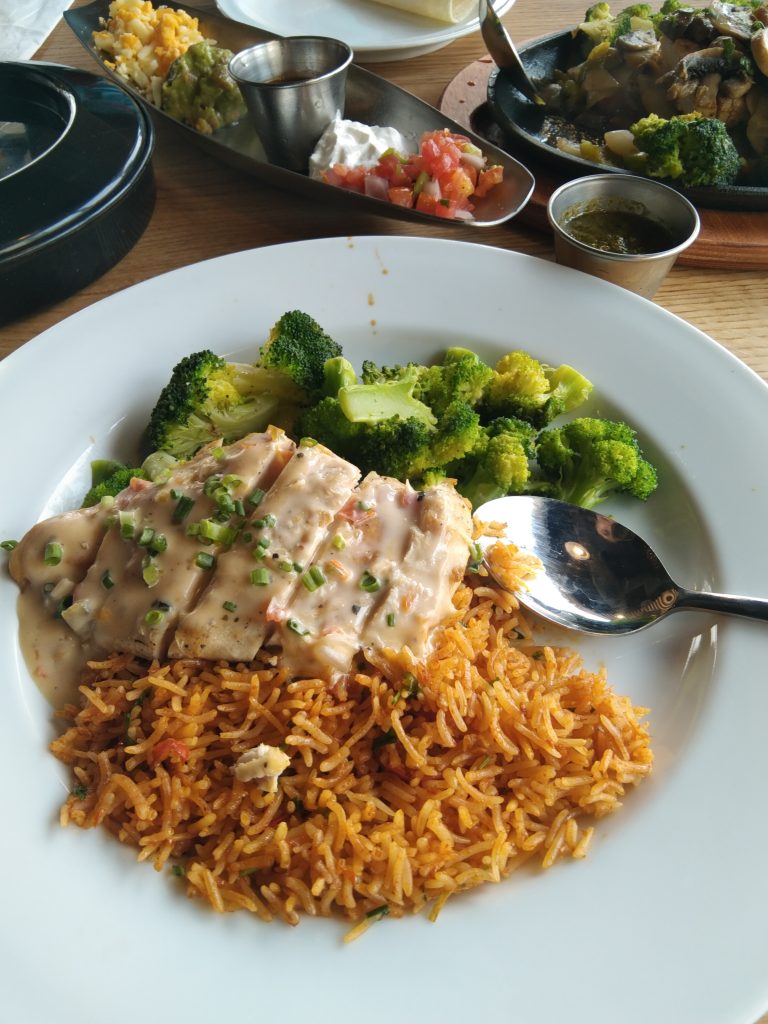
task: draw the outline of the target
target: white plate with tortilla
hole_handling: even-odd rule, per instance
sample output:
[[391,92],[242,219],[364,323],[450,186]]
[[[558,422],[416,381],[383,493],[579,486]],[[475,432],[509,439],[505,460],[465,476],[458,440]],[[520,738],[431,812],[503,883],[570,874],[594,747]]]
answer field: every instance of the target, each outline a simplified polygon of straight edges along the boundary
[[[423,914],[378,922],[358,941],[344,946],[345,922],[305,918],[296,929],[240,913],[216,915],[200,901],[189,901],[169,872],[158,873],[105,833],[59,828],[56,815],[72,781],[46,749],[54,731],[51,709],[31,680],[18,647],[15,584],[0,577],[0,678],[3,682],[0,748],[5,783],[0,868],[5,881],[0,920],[0,1004],[4,1021],[97,1024],[107,1011],[111,1024],[164,1021],[206,1024],[212,1019],[390,1024],[393,1018],[449,1024],[496,1019],[525,1024],[649,1024],[752,1024],[768,1007],[768,871],[768,817],[765,813],[768,630],[760,623],[682,612],[633,637],[601,639],[549,633],[547,640],[574,643],[591,669],[605,663],[612,688],[649,709],[655,769],[617,813],[600,820],[586,860],[558,862],[547,872],[528,864],[508,879],[450,899],[434,924]],[[478,244],[410,237],[316,239],[242,252],[181,269],[115,294],[51,328],[0,363],[0,430],[6,441],[0,539],[18,537],[38,519],[80,503],[92,457],[131,458],[157,394],[180,357],[206,347],[232,358],[254,359],[271,325],[288,309],[305,309],[337,340],[357,366],[365,356],[383,363],[429,360],[450,345],[469,345],[488,360],[518,346],[552,364],[571,362],[595,383],[589,410],[632,422],[660,473],[659,489],[646,504],[616,500],[602,506],[650,540],[679,582],[697,588],[765,596],[767,575],[768,468],[744,439],[744,426],[768,418],[768,387],[721,346],[659,307],[615,286],[541,260]]]
[[[299,4],[293,0],[215,0],[219,11],[225,16],[282,36],[317,34],[341,39],[353,48],[355,62],[370,63],[412,58],[440,49],[457,39],[479,30],[478,0],[303,0]],[[497,14],[502,15],[512,7],[514,0],[502,0],[497,7]]]

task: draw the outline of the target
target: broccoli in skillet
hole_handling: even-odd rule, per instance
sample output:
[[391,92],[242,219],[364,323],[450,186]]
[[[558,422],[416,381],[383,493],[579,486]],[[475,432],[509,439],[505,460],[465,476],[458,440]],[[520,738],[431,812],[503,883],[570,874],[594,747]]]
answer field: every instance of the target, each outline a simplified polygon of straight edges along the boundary
[[669,179],[687,187],[712,186],[733,184],[741,171],[741,159],[725,125],[721,120],[694,113],[675,116],[667,119],[651,114],[632,125],[631,130],[638,153],[626,156],[625,161],[630,169],[652,177]]

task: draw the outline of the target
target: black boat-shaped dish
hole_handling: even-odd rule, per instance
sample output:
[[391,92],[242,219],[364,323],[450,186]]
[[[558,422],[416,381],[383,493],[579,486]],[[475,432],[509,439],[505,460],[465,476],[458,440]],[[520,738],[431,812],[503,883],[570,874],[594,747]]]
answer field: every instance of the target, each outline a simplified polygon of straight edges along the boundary
[[[554,141],[558,135],[577,140],[580,134],[578,127],[528,100],[513,84],[506,72],[496,69],[489,78],[487,96],[489,107],[494,120],[510,140],[511,145],[522,145],[524,153],[555,168],[565,176],[571,178],[587,174],[608,172],[629,173],[622,168],[594,162],[557,149]],[[568,30],[552,34],[517,48],[530,77],[537,83],[553,82],[557,71],[563,71],[581,61],[573,31]],[[703,208],[757,211],[768,210],[768,188],[734,185],[717,187],[677,188],[696,205]],[[666,182],[675,187],[674,182]]]
[[[267,183],[302,194],[324,204],[333,203],[402,219],[486,227],[500,224],[515,216],[525,206],[533,190],[534,180],[528,169],[508,154],[448,118],[430,105],[384,79],[353,64],[348,71],[344,117],[370,125],[393,126],[405,135],[417,137],[424,132],[446,128],[469,137],[487,156],[489,163],[503,165],[503,181],[482,198],[475,201],[474,220],[447,220],[380,199],[336,187],[268,162],[255,129],[246,117],[211,134],[203,134],[177,120],[148,102],[142,94],[111,69],[93,44],[93,33],[103,28],[102,19],[108,18],[109,0],[97,0],[89,5],[64,12],[66,22],[106,75],[150,108],[160,119],[168,121],[191,136],[196,144],[211,155]],[[163,0],[164,6],[182,10],[197,18],[202,34],[235,53],[264,40],[275,38],[275,34],[170,0]]]

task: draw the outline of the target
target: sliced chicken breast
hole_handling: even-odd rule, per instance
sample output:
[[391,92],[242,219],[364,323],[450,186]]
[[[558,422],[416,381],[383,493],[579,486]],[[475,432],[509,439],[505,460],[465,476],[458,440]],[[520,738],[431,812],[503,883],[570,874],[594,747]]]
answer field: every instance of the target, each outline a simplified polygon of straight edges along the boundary
[[220,551],[235,539],[242,512],[252,508],[251,495],[269,490],[296,446],[280,431],[252,434],[228,447],[209,446],[181,467],[164,484],[142,486],[119,511],[113,528],[108,530],[84,579],[74,590],[72,606],[63,614],[66,622],[77,633],[105,651],[126,651],[149,659],[164,655],[175,625],[205,587]]
[[444,482],[408,497],[415,515],[402,561],[387,570],[382,578],[382,597],[366,620],[361,639],[361,647],[402,649],[407,646],[418,659],[428,651],[428,640],[435,627],[449,617],[454,610],[452,599],[466,569],[472,535],[471,506],[449,483]]
[[362,647],[361,638],[366,622],[383,598],[388,580],[399,572],[409,546],[411,534],[418,522],[417,495],[409,485],[372,473],[365,478],[352,498],[337,516],[314,559],[314,568],[320,572],[319,579],[306,579],[294,592],[289,609],[289,621],[300,624],[298,631],[284,622],[279,625],[273,640],[281,645],[284,660],[295,674],[321,677],[349,671],[353,659]]
[[194,607],[180,621],[170,648],[170,657],[194,657],[212,660],[249,661],[254,657],[277,622],[282,621],[294,629],[304,628],[291,620],[288,609],[292,592],[300,585],[300,576],[309,566],[337,513],[347,502],[359,478],[358,469],[318,444],[297,450],[258,508],[252,528],[253,533],[248,549],[239,544],[219,556],[213,576]]

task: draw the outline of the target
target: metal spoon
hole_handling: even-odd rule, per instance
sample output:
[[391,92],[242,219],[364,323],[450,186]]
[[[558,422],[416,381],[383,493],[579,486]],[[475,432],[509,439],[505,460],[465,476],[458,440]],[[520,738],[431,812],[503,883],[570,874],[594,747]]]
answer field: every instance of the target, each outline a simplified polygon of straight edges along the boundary
[[506,72],[515,86],[526,98],[539,105],[543,105],[544,101],[535,85],[529,77],[520,57],[505,27],[500,20],[492,5],[492,0],[479,0],[479,15],[482,36],[490,54],[497,66]]
[[[507,538],[522,550],[537,557],[543,566],[528,583],[529,590],[516,594],[521,603],[550,621],[587,633],[621,635],[644,629],[675,610],[700,610],[727,614],[768,621],[768,600],[687,590],[673,581],[653,550],[635,533],[607,516],[550,498],[527,496],[512,496],[491,500],[476,510],[475,515],[482,522],[501,522],[507,526]],[[482,538],[479,543],[484,551],[493,544],[494,538]]]

